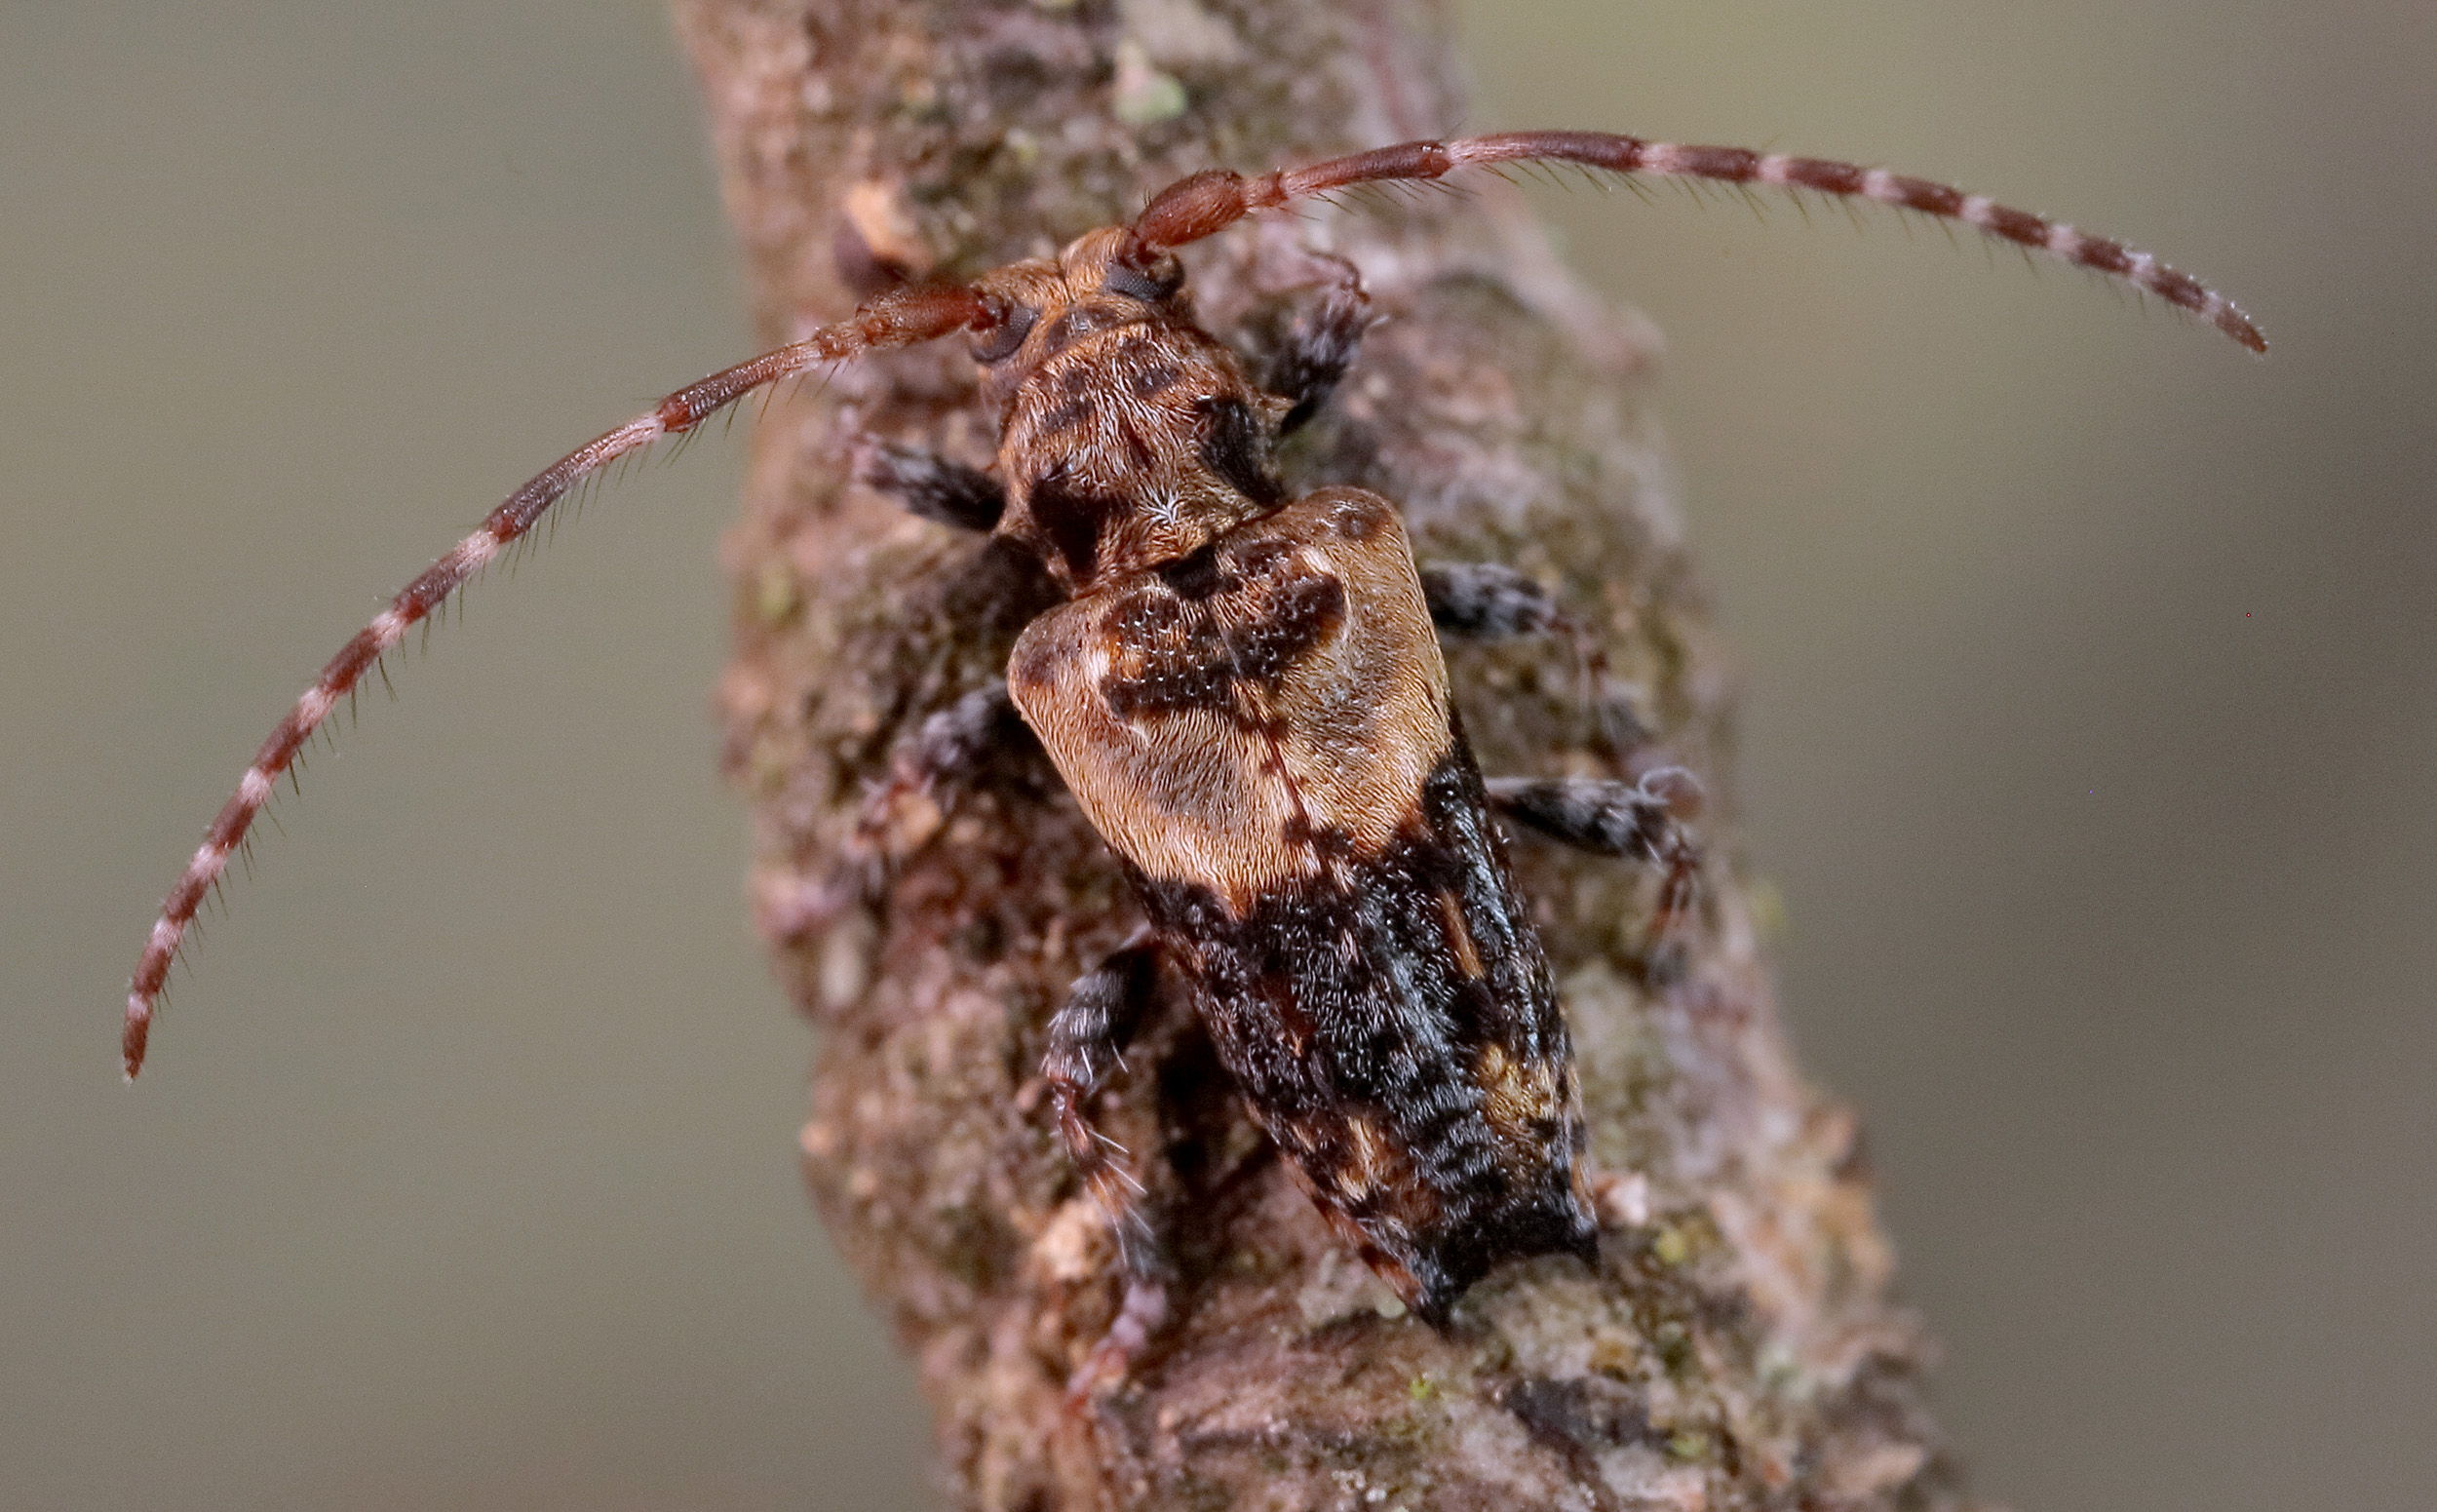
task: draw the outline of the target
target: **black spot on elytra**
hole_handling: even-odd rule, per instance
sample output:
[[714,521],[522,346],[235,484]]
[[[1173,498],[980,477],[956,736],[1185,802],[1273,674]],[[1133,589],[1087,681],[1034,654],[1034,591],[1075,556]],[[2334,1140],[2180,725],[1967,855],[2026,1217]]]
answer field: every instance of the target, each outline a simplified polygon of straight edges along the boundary
[[1162,581],[1180,598],[1190,602],[1199,602],[1217,594],[1227,581],[1218,564],[1218,546],[1214,540],[1185,557],[1160,565],[1157,570]]
[[[1296,665],[1336,634],[1346,618],[1346,593],[1335,577],[1306,572],[1293,576],[1292,548],[1231,555],[1210,545],[1156,569],[1174,598],[1146,593],[1125,626],[1130,644],[1142,648],[1133,665],[1102,679],[1102,695],[1121,717],[1200,709],[1220,711],[1254,728],[1237,689],[1271,688]],[[1213,599],[1241,592],[1254,597],[1251,613],[1223,630]]]
[[1077,582],[1088,580],[1096,570],[1102,532],[1107,523],[1125,513],[1129,505],[1122,497],[1074,486],[1061,474],[1053,473],[1034,482],[1028,493],[1027,506],[1033,522],[1048,543],[1064,560],[1070,577]]
[[1338,507],[1335,517],[1335,529],[1342,538],[1359,543],[1369,541],[1388,523],[1389,512],[1382,504],[1361,500],[1350,500]]
[[1234,660],[1214,616],[1202,607],[1145,594],[1125,626],[1129,643],[1141,648],[1123,672],[1113,671],[1102,678],[1100,693],[1113,713],[1126,719],[1144,715],[1175,715],[1196,710],[1235,711]]
[[1197,449],[1205,466],[1246,497],[1263,505],[1279,504],[1284,496],[1282,487],[1269,469],[1271,440],[1257,415],[1244,400],[1228,396],[1212,396],[1199,404],[1207,422]]
[[1307,815],[1299,811],[1289,816],[1281,826],[1282,839],[1291,846],[1307,847],[1324,858],[1350,861],[1362,859],[1362,852],[1353,835],[1340,827],[1314,823]]
[[1255,682],[1272,683],[1335,634],[1345,620],[1346,601],[1342,584],[1333,576],[1313,575],[1300,577],[1282,585],[1251,623],[1239,629],[1232,640],[1240,676]]

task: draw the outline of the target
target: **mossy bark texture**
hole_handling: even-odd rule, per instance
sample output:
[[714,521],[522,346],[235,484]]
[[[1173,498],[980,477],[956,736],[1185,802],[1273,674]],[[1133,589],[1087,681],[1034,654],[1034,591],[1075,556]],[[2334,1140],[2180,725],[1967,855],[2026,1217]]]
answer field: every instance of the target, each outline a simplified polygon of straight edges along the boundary
[[[1066,1376],[1108,1323],[1120,1291],[1103,1226],[1053,1138],[1038,1069],[1048,1015],[1137,918],[1112,861],[1037,754],[1014,740],[985,784],[900,817],[888,883],[872,905],[833,909],[832,884],[867,790],[921,718],[996,674],[1039,595],[966,537],[916,520],[853,481],[858,447],[880,437],[987,462],[995,438],[968,359],[949,345],[866,362],[768,408],[729,559],[737,592],[737,655],[720,690],[729,768],[754,813],[754,908],[779,974],[821,1036],[803,1154],[829,1230],[919,1365],[953,1502],[979,1508],[1926,1508],[1955,1501],[1917,1386],[1927,1344],[1885,1296],[1889,1267],[1850,1115],[1800,1079],[1776,1017],[1733,847],[1729,675],[1689,566],[1646,401],[1654,333],[1594,301],[1554,264],[1506,185],[1485,177],[1459,195],[1399,193],[1236,228],[1187,257],[1206,325],[1255,350],[1314,277],[1304,248],[1354,258],[1382,315],[1336,402],[1283,459],[1296,483],[1360,482],[1401,502],[1424,558],[1512,562],[1549,585],[1603,644],[1608,696],[1586,693],[1585,656],[1552,640],[1450,651],[1458,703],[1487,772],[1613,773],[1600,728],[1630,720],[1708,787],[1698,916],[1652,949],[1652,882],[1624,867],[1521,842],[1512,851],[1558,970],[1579,1055],[1607,1227],[1596,1272],[1567,1257],[1507,1267],[1474,1290],[1446,1335],[1415,1322],[1336,1242],[1244,1118],[1188,1010],[1165,1009],[1145,1030],[1102,1115],[1141,1166],[1183,1268],[1175,1322],[1121,1388],[1086,1410],[1065,1402]],[[838,316],[882,273],[965,276],[1127,216],[1153,187],[1206,166],[1255,170],[1453,129],[1464,115],[1443,14],[1426,0],[681,0],[678,22],[704,86],[727,203],[770,339]]]

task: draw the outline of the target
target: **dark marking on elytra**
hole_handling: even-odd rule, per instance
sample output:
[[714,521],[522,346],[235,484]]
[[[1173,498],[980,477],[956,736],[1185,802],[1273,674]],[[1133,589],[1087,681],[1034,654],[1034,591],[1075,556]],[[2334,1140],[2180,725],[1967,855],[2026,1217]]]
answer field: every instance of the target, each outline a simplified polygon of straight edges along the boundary
[[1267,610],[1230,637],[1240,678],[1257,685],[1271,684],[1337,633],[1345,621],[1346,600],[1343,584],[1333,575],[1311,574],[1288,582],[1273,592]]
[[1391,517],[1384,508],[1367,502],[1349,501],[1335,512],[1335,526],[1340,538],[1359,544],[1370,541],[1389,523]]
[[[1184,976],[1200,995],[1214,1043],[1259,1122],[1296,1157],[1340,1231],[1390,1274],[1410,1276],[1414,1312],[1442,1323],[1465,1288],[1503,1259],[1556,1252],[1596,1259],[1596,1225],[1571,1187],[1571,1168],[1584,1135],[1564,1075],[1571,1051],[1545,955],[1517,897],[1494,833],[1481,818],[1481,781],[1461,733],[1424,785],[1419,808],[1383,851],[1347,855],[1318,877],[1261,895],[1241,918],[1204,885],[1133,874],[1155,928],[1196,946]],[[1491,1126],[1492,1090],[1471,1079],[1490,1047],[1511,1066],[1545,1068],[1559,1091],[1552,1137],[1528,1151],[1512,1147]],[[1488,975],[1468,977],[1448,929],[1449,893]]]
[[1129,719],[1148,716],[1175,716],[1200,710],[1238,715],[1229,667],[1223,658],[1193,662],[1182,658],[1160,662],[1133,676],[1108,675],[1101,683],[1102,694],[1114,714]]
[[[1346,621],[1347,603],[1343,583],[1331,574],[1296,570],[1291,543],[1261,542],[1237,553],[1207,548],[1158,570],[1159,589],[1139,590],[1126,620],[1131,656],[1102,678],[1101,694],[1122,718],[1201,710],[1224,713],[1246,728],[1267,728],[1273,723],[1276,687],[1289,671],[1336,635]],[[1250,600],[1255,613],[1226,613],[1220,600]]]

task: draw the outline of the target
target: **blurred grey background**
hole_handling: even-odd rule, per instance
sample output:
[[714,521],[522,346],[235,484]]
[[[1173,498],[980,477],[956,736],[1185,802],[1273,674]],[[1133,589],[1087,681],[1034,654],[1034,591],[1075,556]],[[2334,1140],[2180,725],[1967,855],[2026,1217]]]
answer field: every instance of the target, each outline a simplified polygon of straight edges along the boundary
[[[509,486],[651,396],[751,350],[688,77],[655,5],[16,4],[0,21],[0,1508],[894,1508],[930,1506],[917,1398],[808,1216],[793,1150],[808,1039],[767,981],[741,904],[742,814],[716,783],[706,697],[722,660],[726,595],[716,561],[742,441],[627,481],[507,583],[496,576],[312,769],[178,993],[139,1089],[117,1083],[116,1004],[152,908],[255,744],[328,652]],[[1468,0],[1481,126],[1567,125],[1854,156],[1980,188],[2162,251],[2246,299],[2278,345],[2267,364],[2065,274],[1896,223],[1579,193],[1547,197],[1576,263],[1669,332],[1664,404],[1704,564],[1747,669],[1749,845],[1785,899],[1784,997],[1810,1069],[1866,1112],[1908,1293],[1949,1343],[1941,1411],[1984,1493],[2028,1509],[2416,1509],[2436,1505],[2437,1014],[2437,512],[2431,505],[2436,15],[2425,5],[2146,0],[1889,0],[1683,6]]]

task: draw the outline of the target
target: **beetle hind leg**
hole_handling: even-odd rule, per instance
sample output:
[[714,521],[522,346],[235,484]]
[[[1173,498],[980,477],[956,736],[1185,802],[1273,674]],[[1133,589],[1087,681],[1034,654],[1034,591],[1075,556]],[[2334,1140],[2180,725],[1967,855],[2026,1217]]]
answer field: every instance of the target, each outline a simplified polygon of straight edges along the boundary
[[1142,930],[1076,984],[1066,1003],[1052,1017],[1043,1067],[1061,1136],[1082,1181],[1105,1218],[1127,1280],[1117,1316],[1067,1383],[1070,1400],[1084,1401],[1122,1381],[1134,1357],[1145,1348],[1166,1319],[1173,1265],[1151,1221],[1141,1183],[1125,1166],[1126,1150],[1093,1124],[1089,1106],[1122,1064],[1122,1051],[1156,994],[1159,950],[1150,931]]

